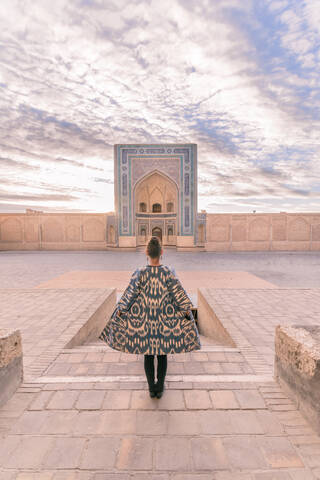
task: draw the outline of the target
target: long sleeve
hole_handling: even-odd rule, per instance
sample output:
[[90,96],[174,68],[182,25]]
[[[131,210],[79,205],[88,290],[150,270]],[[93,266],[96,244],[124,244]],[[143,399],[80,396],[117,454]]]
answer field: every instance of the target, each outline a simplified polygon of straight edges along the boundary
[[128,286],[123,293],[117,304],[116,311],[116,312],[125,310],[129,310],[130,307],[135,298],[137,297],[139,293],[140,283],[140,270],[141,269],[137,268],[132,275]]
[[172,267],[169,269],[171,270],[168,277],[167,282],[168,291],[170,292],[172,299],[175,304],[177,309],[184,315],[186,312],[190,311],[193,306],[192,302],[189,297],[176,275],[175,269]]

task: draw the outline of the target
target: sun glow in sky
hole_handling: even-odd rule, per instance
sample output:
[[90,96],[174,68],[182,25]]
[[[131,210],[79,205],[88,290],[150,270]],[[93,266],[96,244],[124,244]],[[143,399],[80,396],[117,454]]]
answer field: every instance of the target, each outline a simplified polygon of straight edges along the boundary
[[0,5],[0,103],[1,107],[0,166],[0,212],[24,212],[27,207],[49,211],[71,211],[106,212],[114,210],[113,144],[120,143],[198,143],[198,210],[205,209],[209,212],[239,212],[320,211],[320,11],[318,0],[148,0],[1,0]]

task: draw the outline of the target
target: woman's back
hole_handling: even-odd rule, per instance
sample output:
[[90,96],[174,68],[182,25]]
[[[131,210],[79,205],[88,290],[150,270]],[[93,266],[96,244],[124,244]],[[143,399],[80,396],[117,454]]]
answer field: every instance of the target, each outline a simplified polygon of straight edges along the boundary
[[176,353],[200,349],[200,340],[193,316],[186,318],[186,312],[190,311],[193,306],[191,301],[176,275],[173,267],[161,265],[147,265],[134,271],[129,284],[118,303],[112,315],[111,320],[104,330],[104,334],[99,338],[112,340],[112,346],[116,349],[133,353],[158,354]]

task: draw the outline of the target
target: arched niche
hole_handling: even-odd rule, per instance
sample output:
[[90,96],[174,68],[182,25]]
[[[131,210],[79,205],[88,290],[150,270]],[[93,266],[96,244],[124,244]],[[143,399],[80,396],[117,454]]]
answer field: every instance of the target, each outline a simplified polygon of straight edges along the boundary
[[141,212],[140,206],[141,202],[146,204],[146,212],[152,213],[152,206],[157,203],[161,205],[161,212],[167,212],[167,204],[172,203],[172,213],[178,213],[178,187],[176,183],[166,175],[164,173],[157,171],[153,171],[146,175],[135,184],[134,189],[134,200],[135,212]]
[[21,242],[23,237],[22,229],[22,225],[20,221],[14,218],[7,218],[1,223],[0,228],[1,241],[6,242]]
[[291,241],[309,241],[310,239],[310,225],[305,219],[301,217],[297,217],[288,224],[288,240]]
[[64,239],[64,229],[62,224],[60,220],[53,218],[48,218],[43,222],[42,227],[42,241],[45,242],[62,242]]

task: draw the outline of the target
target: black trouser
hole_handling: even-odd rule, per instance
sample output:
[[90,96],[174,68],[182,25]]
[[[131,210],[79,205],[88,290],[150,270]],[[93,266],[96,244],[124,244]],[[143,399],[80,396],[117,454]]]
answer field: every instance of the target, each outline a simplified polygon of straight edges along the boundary
[[[160,388],[163,388],[166,373],[167,369],[167,355],[157,355],[157,381]],[[150,355],[144,354],[144,367],[149,387],[153,387],[154,383],[154,375],[155,371],[154,364],[154,359],[155,355]]]

